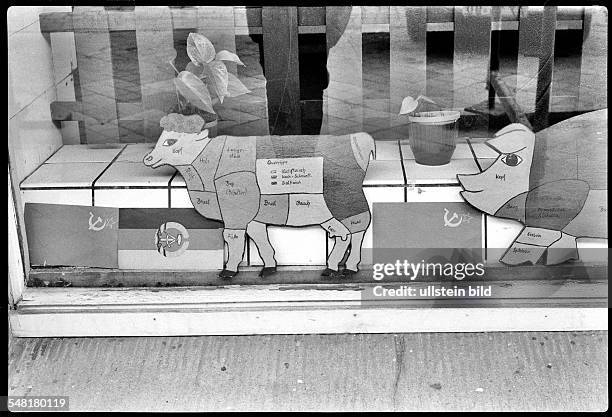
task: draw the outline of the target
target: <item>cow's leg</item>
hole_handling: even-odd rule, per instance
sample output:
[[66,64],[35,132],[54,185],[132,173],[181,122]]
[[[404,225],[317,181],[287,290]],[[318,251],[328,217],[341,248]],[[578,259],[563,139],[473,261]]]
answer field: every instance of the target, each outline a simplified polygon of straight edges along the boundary
[[231,278],[238,274],[238,267],[243,258],[245,243],[245,230],[237,229],[229,229],[225,228],[223,234],[224,240],[228,247],[228,260],[224,268],[219,275],[222,278]]
[[350,243],[350,239],[348,237],[344,239],[339,236],[335,236],[334,241],[334,245],[332,250],[328,257],[327,262],[327,268],[323,271],[322,276],[334,276],[339,274],[339,265],[343,258],[347,250]]
[[351,240],[351,248],[348,256],[346,260],[346,267],[344,271],[344,275],[348,276],[352,275],[358,271],[358,266],[361,260],[361,248],[364,235],[366,231],[362,231],[354,233],[350,234]]
[[264,262],[264,267],[260,272],[260,277],[265,277],[277,271],[276,270],[277,263],[274,257],[275,252],[271,244],[270,245],[267,229],[267,225],[256,221],[251,221],[247,227],[247,235],[252,238],[256,245],[261,258]]
[[245,233],[247,226],[254,218],[258,211],[260,195],[254,172],[239,171],[216,178],[215,183],[220,209],[224,224],[224,239],[228,246],[228,260],[225,268],[219,276],[223,278],[231,278],[237,274],[238,266],[243,258],[245,242]]

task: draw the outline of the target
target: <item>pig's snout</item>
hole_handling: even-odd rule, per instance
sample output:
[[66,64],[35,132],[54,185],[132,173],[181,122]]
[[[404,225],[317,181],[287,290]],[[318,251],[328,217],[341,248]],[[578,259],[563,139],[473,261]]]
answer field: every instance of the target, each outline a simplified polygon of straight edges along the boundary
[[482,191],[484,188],[479,175],[459,174],[458,173],[457,178],[460,184],[466,191],[477,192]]

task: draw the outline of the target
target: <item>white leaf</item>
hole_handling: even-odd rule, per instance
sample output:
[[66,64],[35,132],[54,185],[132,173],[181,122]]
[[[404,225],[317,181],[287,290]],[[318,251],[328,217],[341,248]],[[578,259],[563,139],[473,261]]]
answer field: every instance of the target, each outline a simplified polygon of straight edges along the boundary
[[211,97],[207,87],[200,79],[190,72],[186,71],[182,71],[174,81],[177,88],[181,95],[187,99],[192,104],[200,109],[210,113],[216,113],[213,109]]
[[229,82],[228,87],[228,92],[227,97],[236,97],[241,95],[246,94],[251,92],[236,76],[231,73],[228,73]]
[[223,98],[228,95],[228,86],[229,80],[227,68],[223,62],[216,60],[212,60],[206,67],[207,81],[219,99],[222,104]]
[[203,35],[196,33],[190,33],[188,37],[186,50],[189,57],[194,64],[199,65],[209,63],[215,58],[216,52],[212,43]]
[[237,55],[233,53],[226,50],[220,50],[216,55],[216,60],[225,61],[230,61],[234,62],[243,66],[245,66],[245,64],[241,61]]
[[418,101],[414,99],[410,96],[408,96],[403,99],[401,106],[400,112],[399,113],[400,115],[410,113],[414,111],[417,107],[418,105]]

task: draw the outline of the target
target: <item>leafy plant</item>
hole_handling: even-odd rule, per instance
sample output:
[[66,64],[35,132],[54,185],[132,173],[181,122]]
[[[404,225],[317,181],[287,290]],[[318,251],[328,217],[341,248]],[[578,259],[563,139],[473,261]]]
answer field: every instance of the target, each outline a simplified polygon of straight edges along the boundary
[[228,71],[224,61],[234,62],[240,65],[244,65],[237,55],[226,50],[216,51],[209,39],[199,33],[190,33],[187,40],[186,50],[191,62],[187,64],[185,70],[179,72],[174,66],[171,59],[170,63],[178,75],[173,81],[176,88],[179,111],[182,112],[191,105],[205,112],[216,114],[213,106],[219,103],[223,103],[224,97],[236,97],[250,92],[238,78]]

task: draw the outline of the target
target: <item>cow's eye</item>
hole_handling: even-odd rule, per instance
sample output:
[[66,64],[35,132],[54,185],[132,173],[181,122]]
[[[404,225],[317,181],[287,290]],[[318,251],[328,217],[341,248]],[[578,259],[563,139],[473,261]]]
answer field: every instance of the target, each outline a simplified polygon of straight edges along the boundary
[[178,140],[176,139],[167,139],[163,142],[163,146],[171,146],[175,144]]
[[510,154],[505,154],[501,159],[506,165],[514,167],[515,166],[519,165],[522,161],[523,159],[519,156],[513,153],[508,153]]

